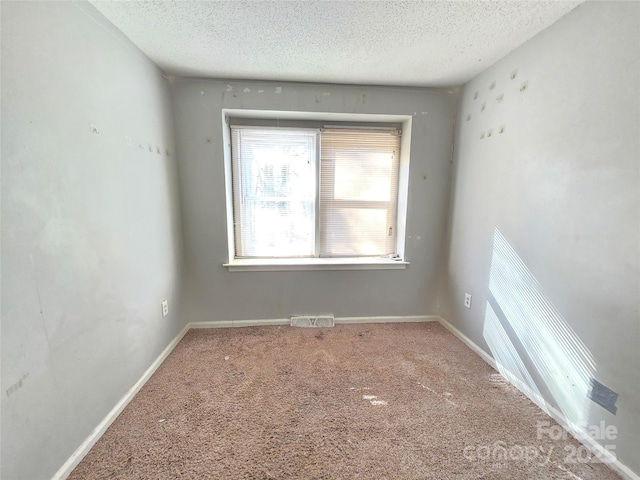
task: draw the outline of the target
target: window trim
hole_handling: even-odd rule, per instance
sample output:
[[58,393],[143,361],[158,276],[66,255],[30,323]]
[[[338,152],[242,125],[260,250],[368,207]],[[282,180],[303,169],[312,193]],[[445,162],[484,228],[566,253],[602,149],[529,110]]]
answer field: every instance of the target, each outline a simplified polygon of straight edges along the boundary
[[[407,212],[412,115],[336,113],[330,112],[306,112],[236,109],[222,109],[223,145],[226,202],[228,261],[222,265],[232,271],[269,271],[292,270],[340,270],[381,269],[404,269],[409,263],[405,257],[406,218]],[[396,223],[396,246],[397,258],[348,257],[344,258],[280,258],[258,259],[235,259],[235,232],[233,214],[231,132],[228,117],[267,120],[370,123],[395,123],[403,125],[400,150]]]
[[241,259],[235,259],[228,263],[222,265],[232,271],[286,271],[309,270],[374,270],[405,269],[409,262],[391,258],[351,257],[339,258],[335,257],[327,258],[313,258],[303,257],[295,258],[290,258]]

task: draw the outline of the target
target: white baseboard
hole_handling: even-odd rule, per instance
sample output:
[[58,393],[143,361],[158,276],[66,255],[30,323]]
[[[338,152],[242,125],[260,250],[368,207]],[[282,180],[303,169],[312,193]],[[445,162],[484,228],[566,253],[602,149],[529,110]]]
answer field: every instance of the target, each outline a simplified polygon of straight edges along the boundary
[[113,408],[52,477],[52,480],[62,480],[66,479],[99,439],[107,429],[135,396],[184,336],[190,327],[186,325],[154,361],[141,377],[127,392],[118,402]]
[[380,316],[358,317],[335,317],[335,324],[355,324],[378,323],[410,323],[439,321],[440,317],[433,315],[425,315],[421,316]]
[[[355,317],[335,317],[335,324],[355,324],[378,323],[407,323],[440,321],[440,317],[436,315],[416,315],[414,316],[377,316]],[[290,325],[290,318],[285,318],[281,319],[266,319],[244,320],[229,320],[201,322],[193,322],[188,325],[191,328],[227,328],[257,326]]]
[[518,378],[511,374],[504,368],[499,368],[494,359],[455,327],[442,317],[439,318],[440,323],[448,330],[468,347],[476,353],[495,370],[504,375],[507,380],[526,396],[535,404],[552,418],[571,435],[605,463],[613,470],[627,480],[640,480],[640,476],[635,473],[628,467],[620,462],[612,453],[607,450],[595,440],[576,425],[567,419],[565,415],[546,401]]
[[218,321],[196,322],[192,322],[188,324],[189,328],[199,329],[208,328],[233,328],[240,327],[263,326],[275,326],[290,325],[290,318],[284,319],[266,319],[244,320],[228,320]]
[[477,354],[496,371],[498,370],[495,360],[482,349],[467,337],[455,327],[446,320],[440,316],[438,316],[438,319],[441,324],[468,347],[472,350]]

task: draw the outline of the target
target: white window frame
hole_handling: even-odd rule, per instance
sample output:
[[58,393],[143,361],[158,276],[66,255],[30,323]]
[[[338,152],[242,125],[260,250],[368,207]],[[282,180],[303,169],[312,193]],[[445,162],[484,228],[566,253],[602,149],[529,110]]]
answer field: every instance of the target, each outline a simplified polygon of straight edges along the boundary
[[[318,270],[405,269],[409,263],[405,257],[405,245],[409,174],[412,115],[330,113],[326,112],[300,112],[233,109],[222,109],[227,226],[228,252],[228,263],[222,264],[231,271],[271,271],[294,270]],[[238,118],[298,121],[340,122],[347,123],[394,123],[402,125],[401,149],[399,165],[397,210],[396,219],[397,226],[396,246],[397,258],[346,257],[342,258],[279,258],[257,259],[235,259],[235,232],[233,210],[231,133],[228,117]]]

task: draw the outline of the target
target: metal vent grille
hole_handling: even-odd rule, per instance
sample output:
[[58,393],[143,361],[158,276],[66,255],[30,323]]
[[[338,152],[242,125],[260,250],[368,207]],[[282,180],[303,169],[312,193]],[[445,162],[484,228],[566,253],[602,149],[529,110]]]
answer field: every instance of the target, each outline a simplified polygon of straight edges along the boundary
[[291,327],[332,327],[335,325],[334,316],[332,315],[324,315],[310,316],[291,316]]

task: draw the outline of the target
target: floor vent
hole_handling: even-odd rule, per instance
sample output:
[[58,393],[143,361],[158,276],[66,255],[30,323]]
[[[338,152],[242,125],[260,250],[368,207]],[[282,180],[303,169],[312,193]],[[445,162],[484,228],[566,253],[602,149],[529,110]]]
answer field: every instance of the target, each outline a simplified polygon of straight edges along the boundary
[[333,315],[320,315],[316,316],[291,316],[291,327],[333,327],[335,324]]

